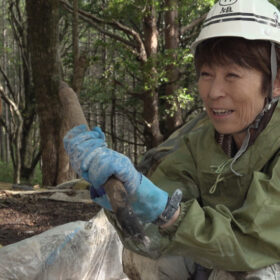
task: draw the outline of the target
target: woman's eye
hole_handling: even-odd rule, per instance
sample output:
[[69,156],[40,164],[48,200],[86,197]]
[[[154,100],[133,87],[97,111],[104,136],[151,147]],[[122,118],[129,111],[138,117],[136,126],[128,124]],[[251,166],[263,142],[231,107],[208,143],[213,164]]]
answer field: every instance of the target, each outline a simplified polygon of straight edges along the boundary
[[201,78],[202,77],[209,77],[212,75],[208,72],[204,72],[206,71],[200,73]]
[[229,73],[228,72],[227,77],[232,78],[237,78],[240,76],[238,74],[234,73]]

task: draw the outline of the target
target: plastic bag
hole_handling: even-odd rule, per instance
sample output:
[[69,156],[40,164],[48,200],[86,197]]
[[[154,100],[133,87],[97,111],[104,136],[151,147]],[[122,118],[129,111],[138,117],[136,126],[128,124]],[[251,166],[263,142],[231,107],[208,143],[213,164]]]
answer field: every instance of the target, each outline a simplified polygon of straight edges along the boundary
[[129,280],[123,272],[122,261],[122,253],[123,247],[116,232],[113,227],[108,221],[102,209],[94,218],[87,222],[81,221],[73,222],[62,225],[49,230],[43,233],[13,244],[4,247],[0,249],[0,280],[6,280],[82,280]]

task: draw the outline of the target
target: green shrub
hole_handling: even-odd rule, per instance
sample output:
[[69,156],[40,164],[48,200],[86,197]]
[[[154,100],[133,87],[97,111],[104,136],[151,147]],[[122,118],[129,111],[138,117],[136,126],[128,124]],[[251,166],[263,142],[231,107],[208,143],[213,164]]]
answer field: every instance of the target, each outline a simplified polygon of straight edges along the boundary
[[7,163],[0,161],[0,181],[3,182],[11,183],[13,180],[13,167],[11,162],[9,163]]
[[35,185],[36,184],[40,184],[41,186],[42,182],[42,174],[41,169],[39,165],[38,163],[35,169],[33,179],[32,178],[31,184]]
[[[12,183],[13,181],[13,167],[11,162],[9,163],[7,163],[0,161],[0,182]],[[41,170],[39,165],[37,165],[34,172],[34,175],[31,181],[29,182],[25,182],[23,181],[20,183],[25,184],[32,184],[30,185],[40,184],[41,186],[42,179],[42,175]]]

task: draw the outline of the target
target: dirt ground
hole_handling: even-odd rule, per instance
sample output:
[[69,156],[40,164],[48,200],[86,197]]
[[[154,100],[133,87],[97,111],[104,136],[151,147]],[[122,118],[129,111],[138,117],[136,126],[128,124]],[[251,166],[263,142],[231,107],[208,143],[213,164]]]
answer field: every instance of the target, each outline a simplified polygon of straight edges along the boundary
[[51,200],[43,198],[39,195],[30,195],[26,196],[10,194],[1,191],[0,200],[0,247],[17,242],[24,239],[40,233],[53,227],[74,221],[81,220],[86,221],[92,218],[100,209],[96,204],[92,203],[68,202]]

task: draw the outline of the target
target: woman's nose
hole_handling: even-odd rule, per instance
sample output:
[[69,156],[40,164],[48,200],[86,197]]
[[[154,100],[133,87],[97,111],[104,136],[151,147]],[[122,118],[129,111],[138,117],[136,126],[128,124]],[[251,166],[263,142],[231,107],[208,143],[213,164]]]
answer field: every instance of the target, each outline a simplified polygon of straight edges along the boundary
[[208,94],[209,98],[213,99],[217,99],[221,97],[224,97],[226,93],[225,92],[225,87],[224,82],[221,78],[217,77],[215,77],[212,82],[210,86]]

